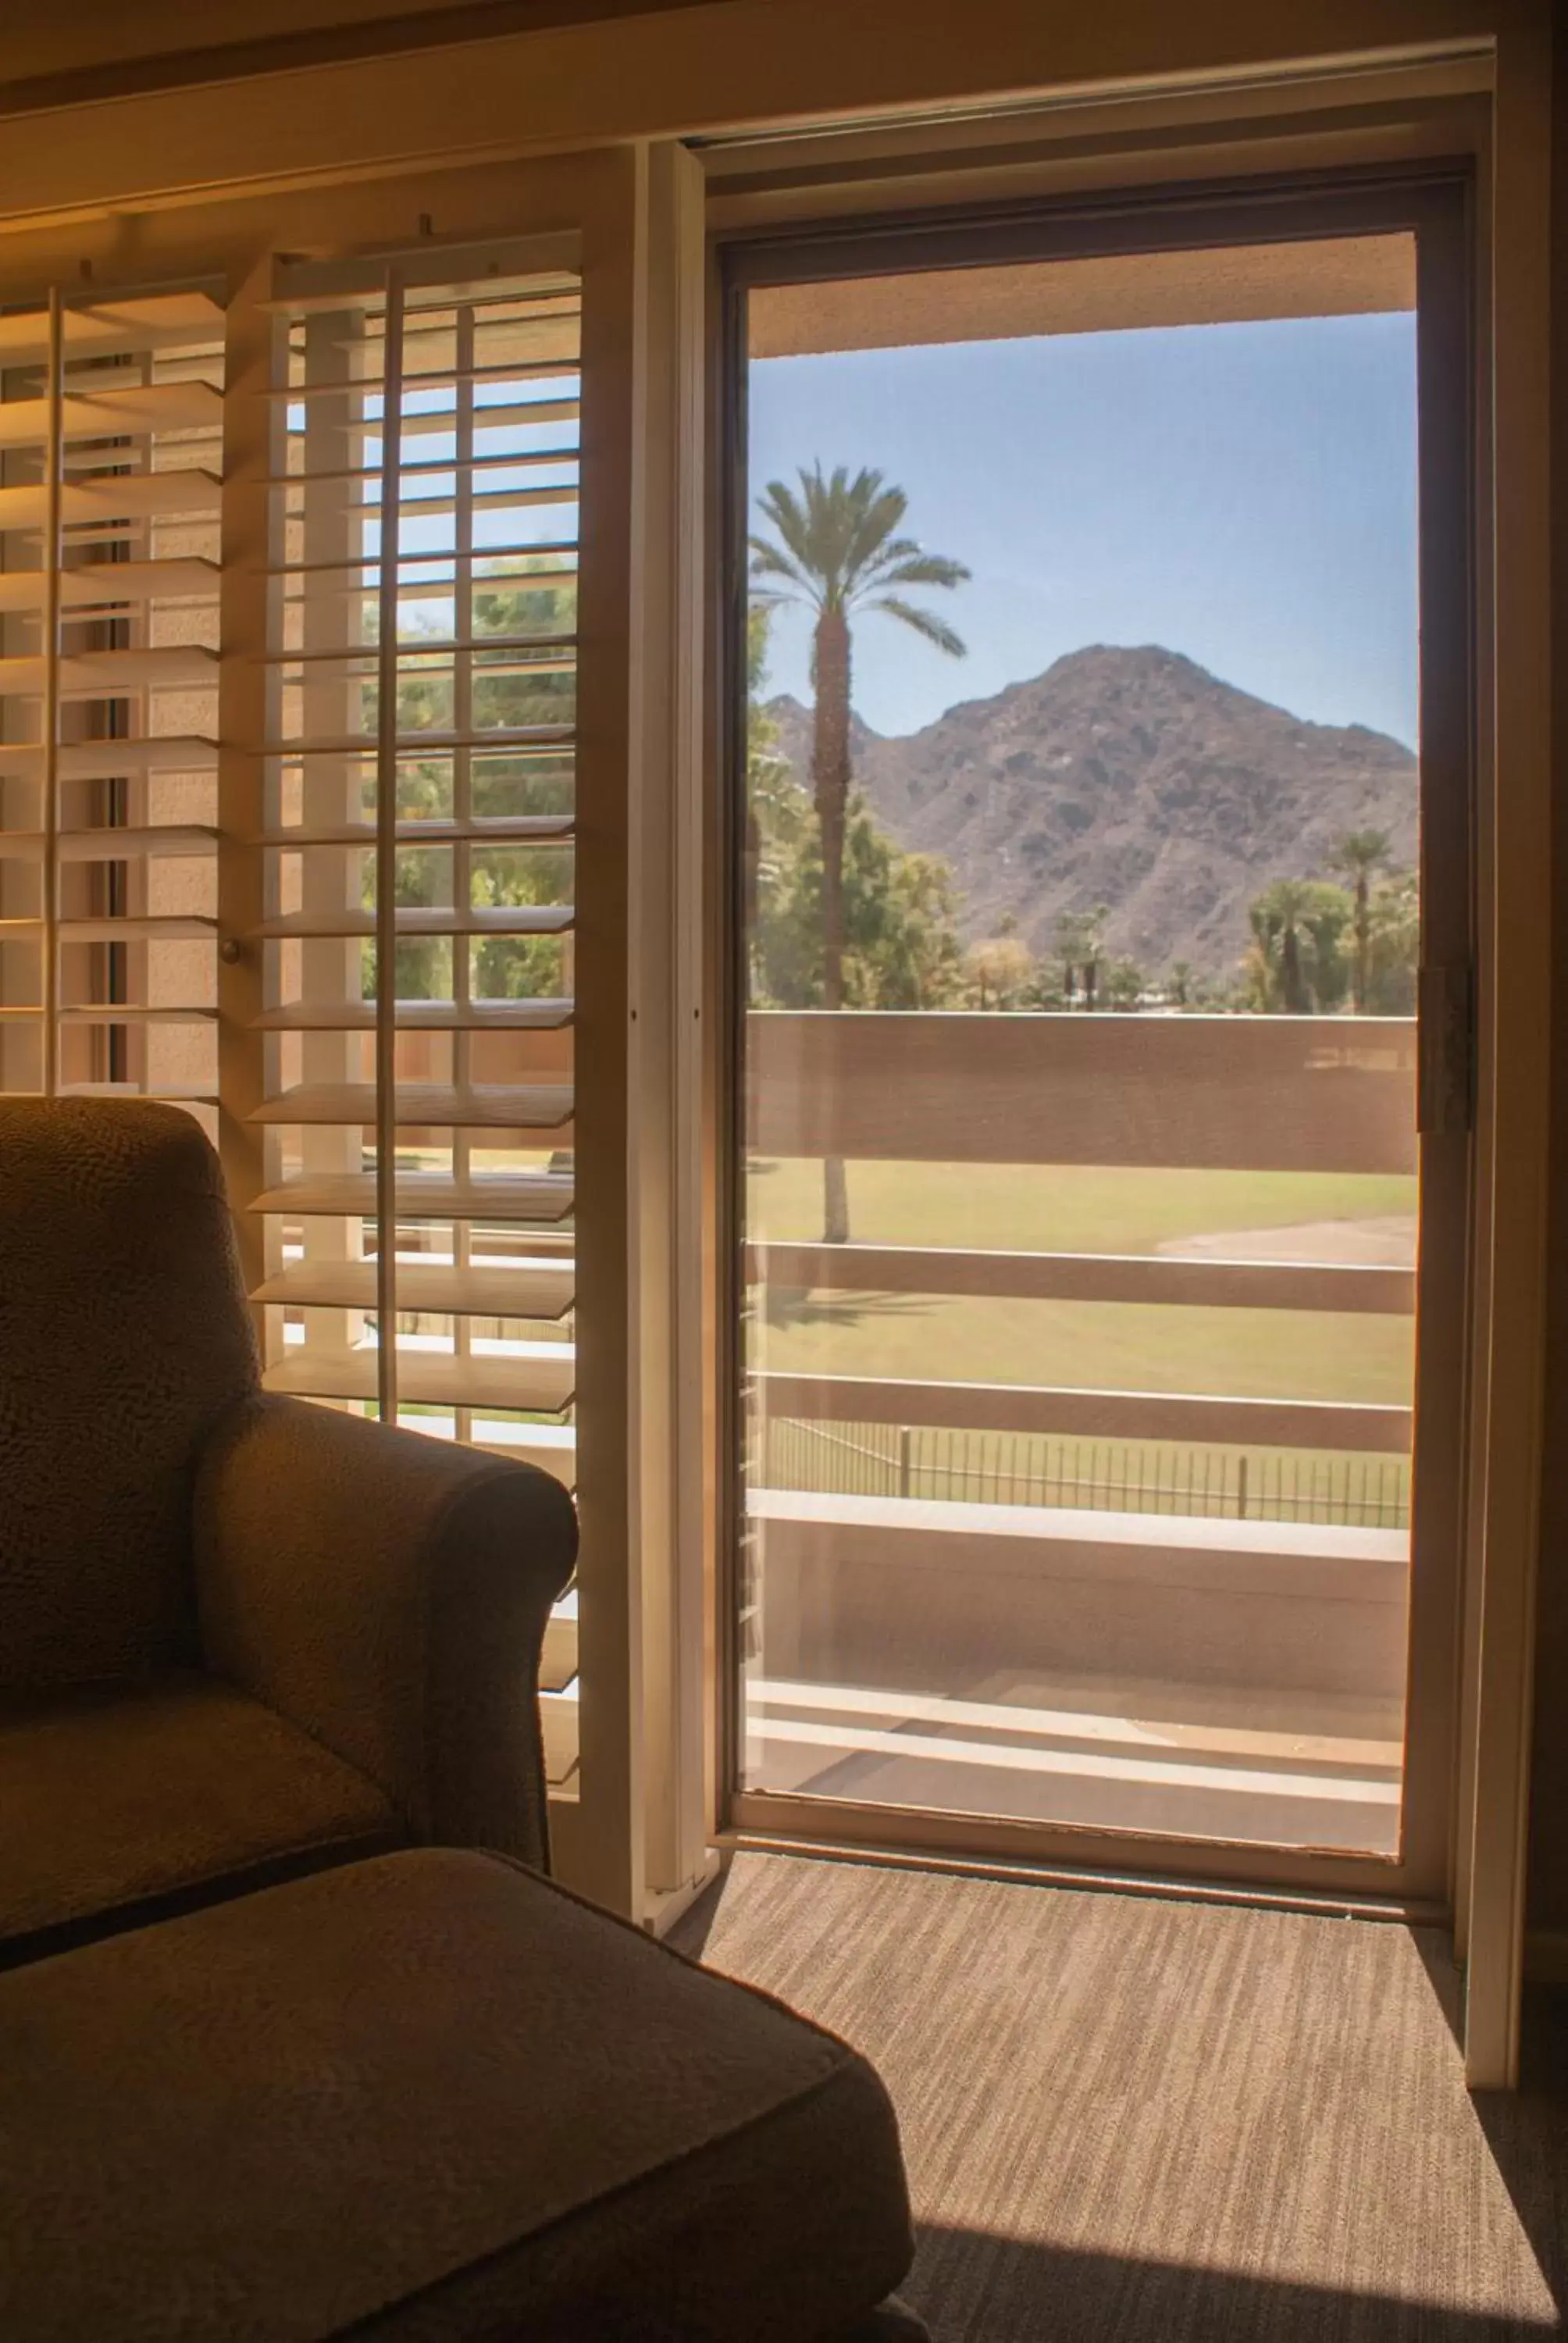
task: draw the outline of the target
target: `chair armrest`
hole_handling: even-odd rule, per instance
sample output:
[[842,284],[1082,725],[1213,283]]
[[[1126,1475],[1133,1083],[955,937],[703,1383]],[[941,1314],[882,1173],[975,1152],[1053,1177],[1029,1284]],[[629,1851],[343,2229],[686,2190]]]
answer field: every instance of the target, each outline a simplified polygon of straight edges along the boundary
[[551,1604],[568,1584],[577,1551],[576,1514],[566,1491],[541,1471],[282,1396],[256,1396],[228,1413],[204,1448],[195,1489],[194,1546],[196,1604],[205,1664],[293,1722],[377,1783],[417,1840],[491,1846],[542,1866],[548,1859],[547,1803],[538,1702],[539,1652]]

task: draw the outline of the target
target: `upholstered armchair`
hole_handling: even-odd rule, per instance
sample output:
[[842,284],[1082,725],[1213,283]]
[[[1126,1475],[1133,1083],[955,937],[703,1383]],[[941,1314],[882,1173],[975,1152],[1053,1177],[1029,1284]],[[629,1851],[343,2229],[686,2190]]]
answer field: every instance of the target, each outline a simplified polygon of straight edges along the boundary
[[150,1102],[0,1101],[0,1967],[367,1853],[417,1843],[486,1845],[542,1867],[548,1850],[537,1694],[542,1634],[576,1558],[575,1513],[563,1489],[535,1469],[263,1392],[216,1157],[190,1116]]

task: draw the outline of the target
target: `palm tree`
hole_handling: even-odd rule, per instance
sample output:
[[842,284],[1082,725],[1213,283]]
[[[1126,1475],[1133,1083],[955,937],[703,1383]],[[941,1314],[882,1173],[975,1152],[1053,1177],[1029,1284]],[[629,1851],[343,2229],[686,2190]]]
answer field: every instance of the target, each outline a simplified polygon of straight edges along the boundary
[[1331,859],[1332,866],[1352,881],[1354,902],[1353,922],[1354,953],[1352,981],[1352,1005],[1356,1014],[1365,1013],[1370,988],[1371,950],[1370,885],[1373,873],[1389,866],[1392,844],[1386,830],[1369,829],[1350,832],[1341,840]]
[[[823,1008],[838,1011],[844,1000],[844,838],[850,788],[851,618],[862,611],[879,611],[901,622],[949,656],[964,656],[964,642],[940,617],[905,598],[902,588],[930,587],[954,588],[971,575],[960,562],[924,552],[914,539],[899,534],[908,497],[878,471],[863,468],[851,479],[846,466],[825,478],[820,462],[799,473],[799,491],[776,479],[759,499],[760,515],[776,535],[751,537],[752,573],[769,600],[799,602],[814,612],[812,787],[822,848]],[[848,1189],[841,1158],[825,1161],[824,1242],[846,1242],[849,1237]]]
[[1064,1001],[1070,1009],[1076,998],[1076,976],[1081,971],[1083,1005],[1088,1011],[1095,1010],[1099,970],[1104,950],[1104,928],[1110,915],[1109,906],[1101,903],[1089,912],[1064,912],[1057,918],[1054,944],[1062,962]]
[[1302,962],[1302,934],[1314,905],[1312,882],[1284,878],[1273,882],[1252,904],[1251,917],[1266,977],[1271,971],[1275,945],[1278,949],[1277,988],[1281,1009],[1287,1015],[1309,1014],[1312,1006]]

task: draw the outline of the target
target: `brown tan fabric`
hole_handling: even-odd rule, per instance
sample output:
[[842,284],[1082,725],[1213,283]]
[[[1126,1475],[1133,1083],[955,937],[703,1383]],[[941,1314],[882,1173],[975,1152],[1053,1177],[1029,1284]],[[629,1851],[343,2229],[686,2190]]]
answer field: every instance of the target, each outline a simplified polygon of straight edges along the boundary
[[162,1667],[196,1658],[189,1593],[189,1503],[196,1452],[209,1427],[256,1382],[257,1365],[216,1159],[193,1119],[176,1109],[146,1102],[5,1099],[0,1111],[0,1687],[32,1687]]
[[902,2276],[912,2249],[895,2122],[875,2073],[843,2044],[507,1863],[466,1852],[414,1851],[337,1870],[0,1976],[0,2330],[39,2343],[296,2343],[349,2332],[387,2343],[840,2343]]
[[538,1658],[550,1605],[567,1584],[576,1555],[576,1513],[563,1488],[541,1472],[286,1399],[266,1396],[246,1405],[226,1423],[205,1453],[196,1502],[196,1575],[203,1649],[209,1665],[297,1723],[369,1777],[397,1807],[409,1836],[497,1847],[540,1864],[547,1849],[544,1776],[537,1699]]
[[135,1926],[186,1898],[210,1899],[400,1842],[403,1835],[388,1803],[365,1777],[263,1706],[210,1678],[191,1674],[145,1684],[109,1685],[0,1699],[0,1967],[58,1948],[81,1932]]
[[[0,1805],[0,1962],[53,1941],[48,1931],[121,1927],[130,1912],[232,1893],[238,1885],[409,1837],[489,1844],[541,1865],[548,1855],[536,1673],[546,1619],[575,1562],[576,1518],[565,1492],[535,1469],[261,1393],[217,1159],[189,1115],[140,1101],[0,1100],[0,1714],[10,1702]],[[174,1693],[144,1689],[179,1667],[208,1674]],[[60,1707],[36,1696],[91,1684],[106,1689]]]

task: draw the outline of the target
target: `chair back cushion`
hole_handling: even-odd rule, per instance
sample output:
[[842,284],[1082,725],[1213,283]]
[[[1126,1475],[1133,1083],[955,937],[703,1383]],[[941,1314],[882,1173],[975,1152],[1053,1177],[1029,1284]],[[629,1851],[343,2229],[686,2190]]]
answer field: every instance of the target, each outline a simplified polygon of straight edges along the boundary
[[257,1382],[256,1356],[217,1159],[194,1119],[178,1109],[138,1101],[0,1099],[0,1687],[10,1690],[122,1675],[196,1658],[195,1608],[190,1587],[190,1494],[198,1449],[210,1426]]

